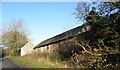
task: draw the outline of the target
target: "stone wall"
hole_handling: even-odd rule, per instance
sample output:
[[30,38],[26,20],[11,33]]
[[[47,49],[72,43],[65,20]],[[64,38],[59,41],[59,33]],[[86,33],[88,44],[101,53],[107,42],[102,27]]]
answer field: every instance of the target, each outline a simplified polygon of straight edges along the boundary
[[34,45],[32,43],[28,42],[28,43],[24,45],[21,49],[21,56],[23,56],[33,53],[33,51]]
[[75,44],[76,42],[75,43],[76,38],[72,38],[67,40],[66,40],[52,44],[38,48],[37,48],[34,50],[38,53],[55,53],[56,51],[61,55],[64,57],[67,57],[72,56],[73,53],[78,53],[78,51],[79,49],[77,48],[81,48]]

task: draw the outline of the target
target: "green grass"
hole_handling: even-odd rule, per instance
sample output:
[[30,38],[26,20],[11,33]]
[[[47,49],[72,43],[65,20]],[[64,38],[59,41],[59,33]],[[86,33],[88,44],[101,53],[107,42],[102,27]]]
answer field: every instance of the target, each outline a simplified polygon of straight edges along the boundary
[[51,64],[46,61],[47,62],[41,62],[43,61],[39,62],[41,61],[36,61],[32,59],[18,56],[11,56],[7,58],[23,66],[25,66],[25,68],[58,68],[58,66],[56,65]]

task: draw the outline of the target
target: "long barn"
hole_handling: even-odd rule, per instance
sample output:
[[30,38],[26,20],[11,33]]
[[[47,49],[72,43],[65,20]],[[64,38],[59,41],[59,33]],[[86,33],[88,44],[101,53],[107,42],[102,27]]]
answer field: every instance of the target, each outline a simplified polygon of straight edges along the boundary
[[68,57],[71,53],[72,52],[76,52],[78,48],[76,44],[75,46],[76,37],[82,33],[88,31],[89,30],[89,26],[83,25],[81,26],[79,26],[70,30],[67,31],[55,36],[44,41],[39,44],[34,48],[36,51],[36,52],[47,53],[54,53],[56,51],[63,55],[63,56]]

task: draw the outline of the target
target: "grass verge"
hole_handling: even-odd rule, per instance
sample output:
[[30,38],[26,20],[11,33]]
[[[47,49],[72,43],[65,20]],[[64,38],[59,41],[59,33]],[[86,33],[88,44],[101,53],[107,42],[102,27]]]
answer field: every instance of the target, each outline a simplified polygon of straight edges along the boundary
[[59,66],[55,65],[45,62],[44,63],[40,61],[36,61],[32,59],[18,56],[9,56],[11,57],[6,57],[9,59],[20,65],[24,66],[26,68],[59,68],[57,67]]

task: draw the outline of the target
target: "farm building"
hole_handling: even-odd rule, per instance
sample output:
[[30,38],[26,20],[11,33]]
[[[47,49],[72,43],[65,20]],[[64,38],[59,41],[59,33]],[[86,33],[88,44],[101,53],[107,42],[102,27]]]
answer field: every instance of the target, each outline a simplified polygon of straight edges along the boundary
[[89,26],[85,25],[83,25],[78,27],[77,27],[67,31],[55,36],[44,41],[39,44],[35,47],[33,48],[37,51],[35,52],[48,53],[54,53],[55,51],[59,52],[59,54],[65,57],[69,57],[71,54],[72,53],[76,53],[74,52],[78,53],[77,50],[82,48],[78,47],[78,45],[75,45],[76,40],[78,35],[80,35],[80,34],[89,30]]
[[24,56],[32,53],[33,52],[33,48],[36,47],[30,42],[28,42],[28,43],[24,45],[21,49],[21,56]]

